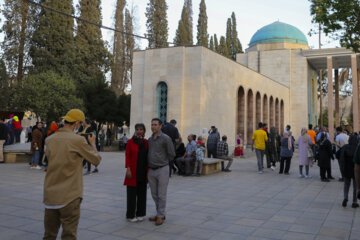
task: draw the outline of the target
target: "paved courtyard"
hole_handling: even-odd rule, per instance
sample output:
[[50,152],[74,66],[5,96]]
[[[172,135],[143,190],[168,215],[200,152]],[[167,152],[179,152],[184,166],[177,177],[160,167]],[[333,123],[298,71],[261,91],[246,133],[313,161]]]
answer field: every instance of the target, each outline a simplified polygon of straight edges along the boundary
[[[100,173],[84,177],[84,196],[78,233],[78,239],[85,240],[95,239],[99,240],[142,239],[146,240],[179,239],[246,239],[250,240],[261,239],[304,239],[308,240],[360,239],[360,209],[341,208],[342,194],[342,183],[337,182],[323,183],[319,181],[317,165],[311,168],[312,179],[298,179],[297,156],[292,160],[291,176],[284,176],[266,169],[263,175],[256,174],[256,161],[254,157],[246,159],[236,159],[232,167],[233,172],[200,177],[186,177],[175,176],[171,178],[168,190],[167,218],[164,225],[157,227],[148,221],[137,223],[128,223],[125,218],[126,204],[126,189],[123,185],[125,171],[123,153],[101,153],[103,160],[100,166]],[[45,172],[37,170],[30,170],[27,164],[0,164],[0,239],[37,240],[42,238],[43,230],[43,218],[42,191]],[[147,216],[154,214],[154,204],[148,190]],[[337,164],[333,161],[334,176],[338,176]]]

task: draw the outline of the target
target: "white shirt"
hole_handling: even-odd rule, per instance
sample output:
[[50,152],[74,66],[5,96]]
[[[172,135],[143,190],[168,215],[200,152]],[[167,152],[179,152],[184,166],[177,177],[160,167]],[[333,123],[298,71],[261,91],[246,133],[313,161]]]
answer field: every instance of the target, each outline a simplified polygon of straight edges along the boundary
[[[348,144],[349,137],[348,135],[344,133],[341,133],[337,135],[335,140],[338,145],[340,145],[341,149],[344,145]],[[339,148],[337,145],[337,150],[339,150]]]

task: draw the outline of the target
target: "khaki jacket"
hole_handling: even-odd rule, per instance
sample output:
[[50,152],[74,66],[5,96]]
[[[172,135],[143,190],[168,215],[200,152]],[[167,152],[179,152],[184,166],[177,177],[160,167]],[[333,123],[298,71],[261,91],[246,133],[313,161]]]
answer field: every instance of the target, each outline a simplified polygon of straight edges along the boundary
[[44,197],[43,202],[47,205],[65,205],[77,198],[82,198],[83,192],[83,169],[82,162],[84,158],[96,166],[100,163],[101,158],[99,154],[93,150],[93,148],[86,142],[85,138],[76,134],[70,130],[65,128],[61,128],[58,133],[52,135],[46,139],[45,143],[46,145],[46,149],[45,153],[48,159],[48,166],[44,184]]

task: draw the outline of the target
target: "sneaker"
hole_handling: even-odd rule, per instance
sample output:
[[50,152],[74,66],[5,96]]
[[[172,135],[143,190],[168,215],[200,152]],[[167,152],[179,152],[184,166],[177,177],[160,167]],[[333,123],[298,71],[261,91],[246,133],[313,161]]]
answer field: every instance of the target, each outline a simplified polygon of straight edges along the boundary
[[325,178],[326,179],[321,179],[322,182],[330,182],[330,180]]
[[90,175],[92,173],[90,171],[86,171],[83,175]]
[[305,177],[302,173],[301,175],[300,173],[299,178],[304,178]]
[[135,217],[138,219],[136,220],[140,222],[144,220],[144,216],[142,217]]
[[313,177],[309,175],[307,175],[306,174],[305,178],[309,179]]
[[196,176],[196,174],[194,173],[190,176]]
[[92,173],[98,173],[99,172],[97,168],[93,170]]
[[138,218],[135,217],[131,219],[129,218],[127,219],[128,221],[134,223],[138,221]]
[[43,169],[39,166],[35,166],[37,167],[34,167],[34,169],[39,170]]
[[344,199],[342,203],[342,206],[345,207],[347,206],[347,201],[349,200],[345,199]]
[[199,173],[195,176],[200,177],[202,175]]
[[284,173],[284,175],[289,175],[289,173]]
[[264,172],[262,171],[258,171],[258,174],[262,174]]
[[227,172],[231,172],[231,170],[230,169],[226,169],[223,171]]
[[30,166],[30,169],[34,169],[35,167],[34,166]]
[[274,172],[276,168],[275,166],[271,166],[271,168]]

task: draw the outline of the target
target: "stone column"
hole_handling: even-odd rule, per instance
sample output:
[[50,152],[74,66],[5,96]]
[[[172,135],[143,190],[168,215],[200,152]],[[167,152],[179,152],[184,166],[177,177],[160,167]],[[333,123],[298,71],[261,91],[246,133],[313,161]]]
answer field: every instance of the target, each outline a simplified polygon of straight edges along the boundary
[[335,140],[334,139],[334,122],[333,115],[334,111],[333,98],[333,71],[332,73],[333,68],[333,64],[332,57],[327,57],[328,84],[328,128],[331,141]]
[[359,132],[359,91],[358,87],[359,87],[358,83],[357,64],[357,58],[356,54],[352,54],[354,55],[351,55],[351,63],[352,75],[352,79],[353,99],[353,131],[355,132]]
[[244,146],[245,146],[252,143],[248,143],[247,134],[247,126],[248,108],[247,104],[248,106],[248,101],[247,96],[248,98],[248,92],[247,92],[248,90],[244,88],[244,130],[243,141],[245,142]]
[[334,73],[335,77],[335,105],[336,127],[340,126],[340,107],[339,100],[340,102],[339,95],[339,78],[338,69],[335,69]]

